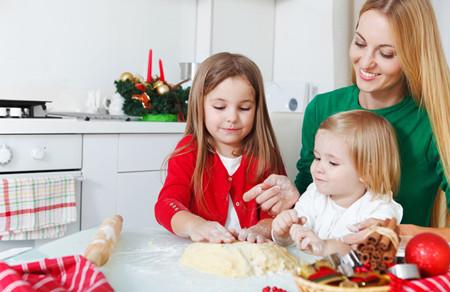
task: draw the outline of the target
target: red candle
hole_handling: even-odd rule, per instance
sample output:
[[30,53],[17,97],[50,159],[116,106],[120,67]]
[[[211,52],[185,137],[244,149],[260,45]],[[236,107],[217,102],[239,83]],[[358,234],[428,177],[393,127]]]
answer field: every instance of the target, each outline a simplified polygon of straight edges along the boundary
[[152,49],[149,50],[148,60],[148,64],[147,79],[146,78],[147,83],[150,83],[152,80]]
[[159,68],[160,76],[159,76],[161,81],[165,81],[163,66],[162,59],[159,59]]

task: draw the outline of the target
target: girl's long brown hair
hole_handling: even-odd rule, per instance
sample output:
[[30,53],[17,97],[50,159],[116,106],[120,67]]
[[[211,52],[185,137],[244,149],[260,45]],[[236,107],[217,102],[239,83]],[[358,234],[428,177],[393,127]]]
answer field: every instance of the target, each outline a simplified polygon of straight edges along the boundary
[[[252,164],[256,163],[256,173],[252,173],[256,181],[262,179],[265,174],[270,173],[284,174],[284,167],[267,109],[262,76],[260,71],[256,64],[248,58],[242,55],[223,52],[210,56],[200,65],[193,81],[188,103],[187,125],[185,131],[185,135],[193,135],[192,143],[197,143],[197,157],[192,182],[195,201],[200,208],[207,209],[205,202],[203,181],[204,171],[207,166],[207,156],[213,154],[215,147],[213,139],[206,129],[204,108],[205,96],[209,93],[224,80],[231,77],[241,77],[247,79],[251,85],[255,94],[256,108],[254,121],[252,129],[242,142],[241,153],[247,156],[249,160],[249,171]],[[188,144],[184,147],[177,149],[171,156],[182,154],[186,148],[192,146]]]
[[442,47],[439,30],[433,8],[429,0],[367,0],[360,11],[360,16],[366,11],[374,9],[384,13],[388,19],[393,30],[395,39],[395,45],[406,81],[406,86],[413,97],[421,107],[425,108],[430,120],[444,172],[448,181],[450,177],[450,124],[449,120],[450,114],[450,71]]

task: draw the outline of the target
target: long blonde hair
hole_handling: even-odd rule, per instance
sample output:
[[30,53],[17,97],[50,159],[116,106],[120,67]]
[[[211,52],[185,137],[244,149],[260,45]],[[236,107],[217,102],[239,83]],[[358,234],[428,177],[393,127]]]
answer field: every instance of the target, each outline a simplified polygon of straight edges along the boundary
[[318,130],[327,130],[334,134],[344,137],[357,173],[369,190],[376,195],[395,194],[398,189],[400,178],[400,161],[396,136],[395,131],[389,122],[382,117],[370,112],[363,110],[351,110],[353,111],[342,112],[332,115],[322,122]]
[[361,9],[359,17],[366,11],[375,9],[385,14],[389,21],[394,34],[396,51],[406,80],[406,86],[417,103],[426,110],[430,120],[442,164],[447,180],[450,179],[450,136],[450,71],[444,54],[434,11],[429,0],[367,0]]
[[[268,172],[280,174],[284,173],[284,167],[267,109],[262,76],[256,64],[248,58],[242,55],[223,52],[210,56],[200,65],[193,81],[188,103],[187,123],[184,135],[192,135],[192,143],[197,143],[197,157],[192,182],[195,200],[200,208],[206,209],[203,187],[203,177],[205,168],[207,164],[207,157],[214,152],[214,140],[206,128],[204,109],[205,96],[209,93],[224,80],[231,77],[241,77],[246,79],[252,86],[255,96],[256,108],[254,121],[252,130],[242,142],[241,152],[249,158],[249,172],[251,164],[256,163],[256,173],[251,174],[256,181],[262,179],[263,175]],[[171,155],[181,154],[189,145],[179,149]]]

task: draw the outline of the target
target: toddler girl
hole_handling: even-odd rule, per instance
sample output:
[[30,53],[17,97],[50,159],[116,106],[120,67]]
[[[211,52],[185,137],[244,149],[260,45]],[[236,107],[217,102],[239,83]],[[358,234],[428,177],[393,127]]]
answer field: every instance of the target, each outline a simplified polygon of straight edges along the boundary
[[168,173],[155,207],[156,220],[167,229],[179,236],[189,238],[194,241],[219,242],[231,242],[237,239],[253,242],[264,242],[270,235],[272,217],[258,208],[256,202],[243,202],[242,195],[255,185],[262,182],[269,173],[285,174],[285,171],[267,110],[261,73],[255,63],[244,56],[230,53],[219,53],[208,58],[200,66],[194,79],[189,99],[187,122],[185,134],[168,160]]
[[274,219],[272,229],[273,240],[284,245],[296,243],[297,247],[317,255],[326,255],[337,252],[344,253],[350,251],[350,246],[345,243],[345,236],[351,233],[350,226],[369,218],[385,219],[390,218],[396,218],[398,223],[402,220],[403,208],[393,200],[393,195],[396,191],[399,183],[400,173],[400,166],[395,133],[391,125],[383,118],[373,113],[361,110],[354,110],[333,115],[321,123],[316,135],[314,149],[314,160],[311,166],[313,181],[302,195],[293,209],[284,211]]

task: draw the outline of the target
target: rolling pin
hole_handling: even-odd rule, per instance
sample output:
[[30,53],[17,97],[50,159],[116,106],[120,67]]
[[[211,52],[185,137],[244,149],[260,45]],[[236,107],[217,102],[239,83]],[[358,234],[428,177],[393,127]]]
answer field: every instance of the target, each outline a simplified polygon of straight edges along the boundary
[[105,219],[100,226],[93,240],[87,247],[85,251],[84,256],[90,261],[98,267],[103,266],[107,262],[110,257],[115,244],[119,238],[122,229],[123,219],[121,215],[115,215],[115,216]]

